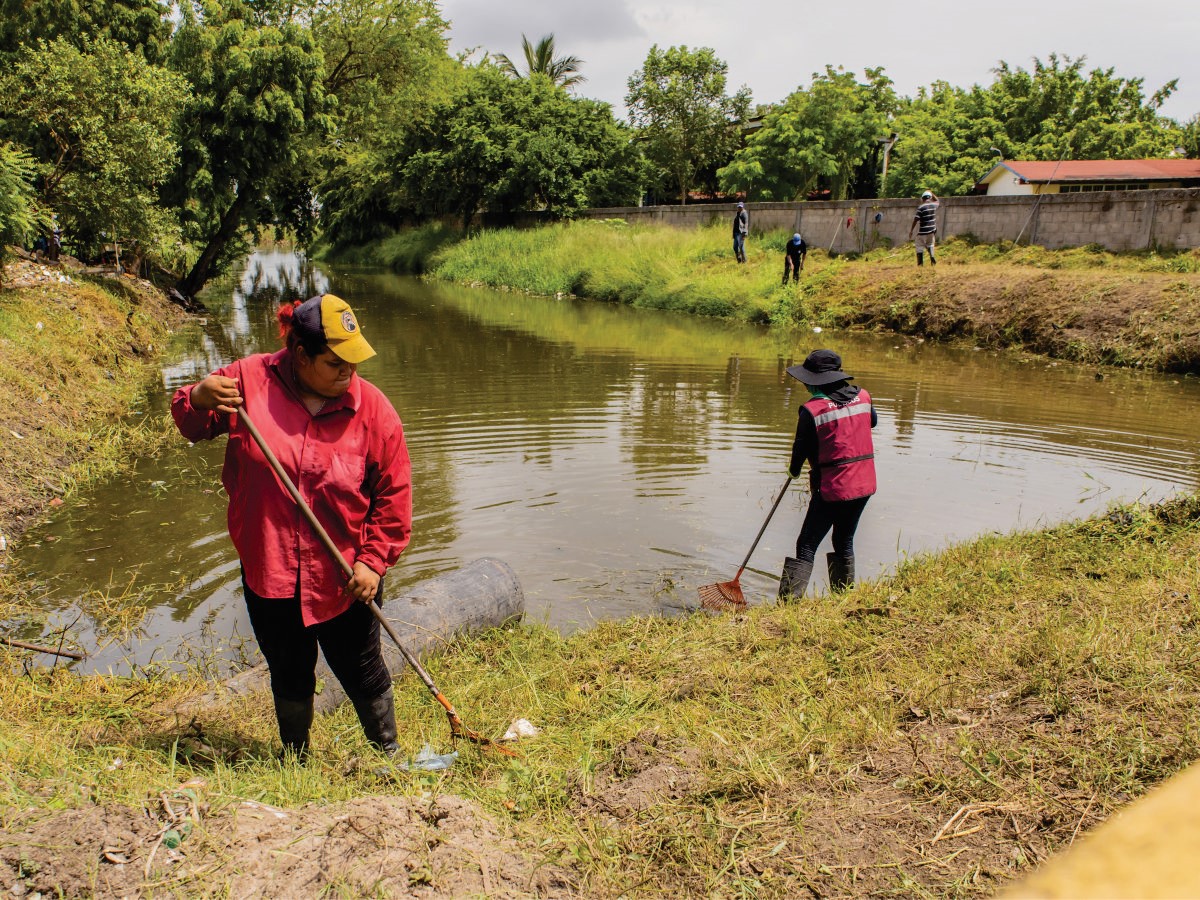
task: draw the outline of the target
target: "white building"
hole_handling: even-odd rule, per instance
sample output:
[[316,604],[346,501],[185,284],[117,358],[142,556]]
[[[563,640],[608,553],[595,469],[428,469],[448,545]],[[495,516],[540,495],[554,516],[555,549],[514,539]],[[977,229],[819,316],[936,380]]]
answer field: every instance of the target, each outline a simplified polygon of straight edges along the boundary
[[1200,160],[1172,158],[1167,159],[1117,160],[1035,161],[1006,160],[993,167],[975,186],[974,193],[990,195],[1027,195],[1036,194],[1193,187],[1200,186]]

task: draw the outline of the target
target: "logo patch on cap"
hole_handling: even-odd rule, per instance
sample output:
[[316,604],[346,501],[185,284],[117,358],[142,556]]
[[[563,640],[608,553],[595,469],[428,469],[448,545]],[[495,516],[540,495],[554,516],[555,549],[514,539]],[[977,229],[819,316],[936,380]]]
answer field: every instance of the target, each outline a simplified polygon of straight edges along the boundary
[[352,313],[348,310],[342,313],[341,319],[341,323],[346,332],[350,333],[354,333],[358,327],[355,319]]

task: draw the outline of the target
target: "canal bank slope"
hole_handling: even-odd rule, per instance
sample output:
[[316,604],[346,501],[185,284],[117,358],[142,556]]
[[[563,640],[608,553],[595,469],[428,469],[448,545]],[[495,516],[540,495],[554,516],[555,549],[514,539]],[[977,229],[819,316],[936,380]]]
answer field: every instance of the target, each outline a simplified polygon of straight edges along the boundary
[[812,248],[800,283],[782,286],[784,232],[751,236],[746,266],[734,263],[726,227],[685,230],[613,220],[487,231],[462,239],[451,230],[433,226],[402,233],[355,254],[358,258],[406,271],[424,271],[429,277],[552,296],[574,295],[644,307],[786,325],[881,329],[938,340],[964,340],[981,346],[1013,348],[1082,363],[1133,366],[1169,372],[1200,372],[1200,252],[1114,254],[1094,248],[1055,251],[1012,245],[975,245],[957,239],[938,249],[939,265],[917,268],[911,245],[850,258]]
[[0,531],[12,545],[27,526],[44,516],[82,485],[120,470],[159,444],[165,429],[126,418],[146,391],[173,325],[181,321],[183,313],[149,282],[115,274],[84,276],[80,267],[49,265],[21,259],[6,266],[0,281],[0,382],[4,387],[6,406],[0,437]]
[[[607,623],[567,637],[531,624],[453,645],[429,667],[471,727],[497,737],[519,716],[541,728],[514,761],[464,745],[451,769],[435,773],[380,770],[348,708],[317,720],[309,765],[279,764],[269,699],[243,696],[209,719],[165,719],[155,710],[206,687],[204,662],[182,675],[150,667],[129,678],[82,678],[0,650],[0,887],[70,896],[182,895],[307,896],[326,891],[354,895],[665,896],[749,893],[765,898],[883,893],[982,896],[1023,873],[1198,756],[1196,709],[1200,696],[1192,639],[1200,619],[1200,501],[1190,498],[1153,508],[1128,506],[1099,519],[1038,532],[985,538],[903,564],[892,578],[784,607],[763,604],[738,617],[647,618]],[[96,365],[90,377],[129,389],[124,400],[91,393],[86,377],[59,398],[64,419],[78,416],[73,446],[47,450],[46,472],[88,444],[91,423],[113,419],[136,393],[133,367],[123,383],[109,361],[129,334],[122,297],[91,297],[96,313],[83,309],[83,295],[50,285],[30,295],[0,291],[0,331],[7,355],[59,305],[94,332],[79,346],[59,330],[23,363],[35,371]],[[416,679],[405,675],[396,691],[403,755],[451,749],[445,717]],[[22,421],[22,442],[53,438]]]

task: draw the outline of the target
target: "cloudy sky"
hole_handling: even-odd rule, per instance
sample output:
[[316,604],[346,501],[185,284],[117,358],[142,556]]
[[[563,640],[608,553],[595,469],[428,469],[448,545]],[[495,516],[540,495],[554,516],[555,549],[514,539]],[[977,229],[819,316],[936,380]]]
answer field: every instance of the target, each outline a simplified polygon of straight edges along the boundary
[[883,66],[901,94],[912,95],[921,86],[940,79],[961,86],[991,82],[991,70],[999,60],[1028,69],[1034,56],[1044,59],[1051,53],[1087,57],[1088,67],[1114,68],[1118,77],[1143,77],[1146,95],[1176,77],[1180,86],[1162,111],[1183,122],[1200,112],[1200,3],[1193,0],[1015,0],[988,4],[966,0],[923,0],[916,2],[869,0],[599,0],[442,0],[443,13],[450,20],[453,51],[479,48],[521,59],[521,33],[533,40],[554,32],[559,55],[571,53],[586,60],[582,70],[588,79],[576,93],[609,102],[623,116],[627,77],[642,64],[651,45],[711,46],[729,65],[730,87],[750,86],[755,102],[777,102],[831,63],[861,74],[866,66]]

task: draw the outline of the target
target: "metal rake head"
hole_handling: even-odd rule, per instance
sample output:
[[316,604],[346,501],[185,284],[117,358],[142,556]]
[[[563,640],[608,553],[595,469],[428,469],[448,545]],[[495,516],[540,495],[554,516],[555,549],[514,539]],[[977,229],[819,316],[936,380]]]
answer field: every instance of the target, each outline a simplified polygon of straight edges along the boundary
[[698,593],[702,608],[715,612],[738,611],[745,609],[747,604],[739,583],[734,581],[705,585],[698,588]]

